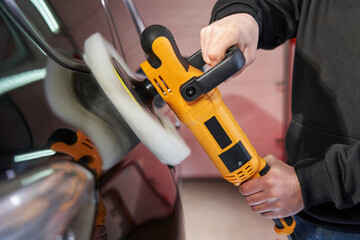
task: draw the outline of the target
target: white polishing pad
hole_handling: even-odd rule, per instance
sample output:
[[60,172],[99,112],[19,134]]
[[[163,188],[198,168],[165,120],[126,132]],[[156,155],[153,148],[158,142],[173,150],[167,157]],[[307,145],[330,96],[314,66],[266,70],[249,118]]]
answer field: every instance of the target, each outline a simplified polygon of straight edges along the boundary
[[112,58],[116,60],[126,72],[126,74],[136,80],[136,77],[127,66],[124,61],[113,47],[97,32],[85,41],[84,52],[84,60],[93,73],[99,84],[118,111],[138,137],[154,154],[162,163],[173,165],[178,164],[190,154],[190,150],[185,143],[176,130],[173,124],[163,116],[156,112],[159,118],[155,118],[135,100],[123,82],[121,78],[127,76],[120,76],[113,67]]
[[[135,135],[123,119],[115,115],[112,118],[108,117],[104,120],[105,110],[95,113],[85,108],[79,100],[74,88],[74,76],[72,71],[61,66],[50,59],[47,64],[47,75],[45,81],[45,91],[48,102],[53,112],[61,119],[76,129],[74,130],[80,130],[86,134],[95,144],[102,158],[103,162],[102,168],[105,170],[109,169],[125,156],[134,146],[138,141]],[[85,99],[96,108],[100,110],[100,107],[109,106],[110,102],[103,99],[99,99],[93,96],[93,99]]]

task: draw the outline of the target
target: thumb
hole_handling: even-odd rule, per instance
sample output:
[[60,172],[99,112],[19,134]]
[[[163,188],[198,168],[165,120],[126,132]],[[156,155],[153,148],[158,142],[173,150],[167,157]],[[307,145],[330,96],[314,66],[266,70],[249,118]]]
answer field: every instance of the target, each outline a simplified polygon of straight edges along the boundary
[[274,164],[274,163],[278,161],[278,160],[274,155],[270,154],[268,155],[267,155],[263,158],[269,165],[270,166]]

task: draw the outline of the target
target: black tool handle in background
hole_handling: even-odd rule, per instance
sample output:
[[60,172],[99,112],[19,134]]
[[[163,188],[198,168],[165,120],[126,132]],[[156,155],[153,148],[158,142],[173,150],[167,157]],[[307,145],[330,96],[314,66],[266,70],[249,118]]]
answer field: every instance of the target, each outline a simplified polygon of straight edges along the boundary
[[[225,57],[221,62],[199,77],[195,77],[189,80],[180,87],[180,93],[186,101],[193,101],[202,95],[207,93],[232,76],[240,70],[245,65],[245,59],[241,51],[235,46],[233,46],[227,50]],[[183,66],[186,71],[189,69],[189,63],[194,64],[196,68],[201,68],[205,63],[202,58],[201,50],[197,52],[186,61],[182,56],[171,33],[166,27],[159,25],[153,25],[146,28],[143,32],[140,39],[143,50],[149,57],[148,61],[151,66],[156,69],[161,66],[161,61],[153,51],[152,45],[155,40],[160,37],[164,37],[168,39],[179,61]]]

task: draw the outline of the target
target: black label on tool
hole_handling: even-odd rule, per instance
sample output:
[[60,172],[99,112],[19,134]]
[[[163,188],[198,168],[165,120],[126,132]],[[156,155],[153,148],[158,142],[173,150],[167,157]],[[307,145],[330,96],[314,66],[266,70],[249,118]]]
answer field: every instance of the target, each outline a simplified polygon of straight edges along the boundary
[[230,145],[232,142],[231,140],[221,125],[215,116],[214,116],[208,120],[204,123],[207,128],[212,135],[213,137],[221,148],[222,149],[223,149]]
[[226,151],[219,155],[220,158],[223,162],[229,171],[230,172],[232,172],[238,169],[250,160],[251,160],[251,156],[250,155],[247,151],[243,144],[239,141],[239,142]]

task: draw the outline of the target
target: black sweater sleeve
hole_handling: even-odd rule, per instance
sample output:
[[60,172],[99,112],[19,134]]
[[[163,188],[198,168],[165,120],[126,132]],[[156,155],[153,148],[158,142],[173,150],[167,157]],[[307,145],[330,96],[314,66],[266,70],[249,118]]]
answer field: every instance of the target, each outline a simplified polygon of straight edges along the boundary
[[215,5],[212,12],[210,23],[235,13],[247,13],[254,17],[259,25],[260,32],[259,43],[259,48],[270,49],[274,48],[280,45],[285,41],[296,36],[297,27],[299,19],[301,3],[301,0],[219,0]]
[[[288,131],[286,141],[289,164],[294,166],[300,183],[303,196],[306,214],[316,223],[322,222],[323,226],[344,230],[360,229],[360,173],[360,129],[359,124],[360,114],[356,105],[359,101],[359,77],[359,41],[360,37],[358,11],[350,7],[359,6],[359,1],[347,0],[343,1],[279,0],[218,0],[213,9],[210,23],[235,13],[247,13],[254,17],[260,27],[259,48],[270,49],[278,46],[289,38],[297,37],[293,78],[292,108],[293,118],[298,116],[297,121],[292,121]],[[343,37],[339,32],[346,33]],[[336,111],[338,106],[342,111]]]
[[360,199],[360,192],[358,188],[360,161],[360,142],[359,142],[352,146],[340,144],[331,145],[325,155],[325,159],[308,159],[297,162],[294,166],[296,171],[302,188],[304,199],[304,204],[307,209],[314,205],[329,202],[333,202],[337,209],[345,209],[353,206],[359,203]]

